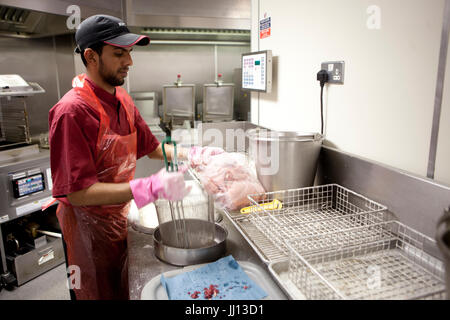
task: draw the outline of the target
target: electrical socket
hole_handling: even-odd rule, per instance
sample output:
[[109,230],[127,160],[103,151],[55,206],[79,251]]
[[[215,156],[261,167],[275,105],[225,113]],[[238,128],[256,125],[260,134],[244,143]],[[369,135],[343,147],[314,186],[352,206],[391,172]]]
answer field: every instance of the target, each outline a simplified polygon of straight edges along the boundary
[[328,83],[331,84],[342,84],[344,83],[345,63],[344,61],[331,61],[327,62],[323,62],[321,65],[321,69],[327,71],[329,76]]

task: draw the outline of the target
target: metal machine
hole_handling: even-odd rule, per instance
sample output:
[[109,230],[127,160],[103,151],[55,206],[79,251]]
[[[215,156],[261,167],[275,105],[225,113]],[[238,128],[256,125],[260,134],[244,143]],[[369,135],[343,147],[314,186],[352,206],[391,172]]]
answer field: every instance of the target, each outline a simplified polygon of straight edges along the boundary
[[158,96],[157,92],[130,92],[130,96],[131,96],[135,104],[138,109],[141,116],[148,126],[154,135],[159,135],[163,134],[163,133],[159,126],[160,122],[160,118],[158,112]]
[[46,91],[36,83],[28,83],[23,78],[18,75],[11,74],[9,75],[0,75],[0,150],[2,150],[31,143],[31,137],[29,129],[28,112],[26,102],[26,97],[39,93],[43,93]]
[[1,131],[0,142],[0,289],[4,286],[11,289],[13,284],[20,285],[65,261],[59,226],[55,214],[55,206],[50,207],[47,211],[43,212],[41,208],[51,197],[52,182],[50,168],[50,154],[49,150],[40,149],[37,144],[31,144],[26,104],[26,97],[38,93],[46,92],[38,84],[25,82],[19,75],[0,76],[0,127]]
[[195,84],[183,84],[179,74],[177,80],[173,85],[163,85],[163,122],[172,128],[177,125],[182,125],[185,120],[190,121],[192,126],[195,120]]
[[219,79],[213,84],[205,84],[203,88],[203,106],[202,117],[203,121],[229,121],[233,120],[234,112],[234,83],[224,83],[220,80],[221,76],[219,74]]

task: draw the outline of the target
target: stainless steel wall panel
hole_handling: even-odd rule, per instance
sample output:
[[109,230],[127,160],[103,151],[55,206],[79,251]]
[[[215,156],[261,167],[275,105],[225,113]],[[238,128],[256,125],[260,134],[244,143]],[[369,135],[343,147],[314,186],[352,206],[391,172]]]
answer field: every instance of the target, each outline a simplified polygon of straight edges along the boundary
[[132,0],[132,12],[136,13],[147,14],[173,16],[187,16],[210,17],[246,18],[250,20],[250,12],[251,2],[248,0],[224,0],[220,1],[202,0],[192,0],[188,2],[184,0],[158,1],[138,0]]
[[75,75],[75,70],[73,56],[73,51],[75,47],[73,35],[67,35],[63,36],[55,36],[55,61],[58,73],[59,86],[60,96],[62,97],[68,91],[72,88],[72,80]]
[[160,1],[132,0],[126,0],[127,23],[132,26],[140,26],[198,28],[237,29],[243,29],[250,30],[250,12],[251,4],[249,0],[225,0],[221,1],[199,0],[195,0],[187,2],[182,0]]
[[434,238],[438,219],[442,216],[444,209],[450,205],[450,186],[437,183],[430,179],[414,175],[410,173],[368,160],[328,147],[322,147],[316,181],[318,185],[333,183],[339,184],[387,206],[389,211],[395,215],[400,221],[426,235]]

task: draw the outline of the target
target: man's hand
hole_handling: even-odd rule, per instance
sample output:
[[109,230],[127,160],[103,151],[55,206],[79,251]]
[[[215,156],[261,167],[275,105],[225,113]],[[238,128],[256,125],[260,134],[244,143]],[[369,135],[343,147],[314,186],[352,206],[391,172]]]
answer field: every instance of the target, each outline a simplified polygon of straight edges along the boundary
[[184,174],[188,168],[184,166],[180,166],[179,171],[173,172],[167,172],[165,168],[161,169],[158,173],[146,178],[135,179],[129,182],[134,199],[136,204],[139,209],[151,202],[153,202],[159,198],[163,198],[172,201],[177,201],[183,199],[190,191],[192,187],[186,187],[184,179]]

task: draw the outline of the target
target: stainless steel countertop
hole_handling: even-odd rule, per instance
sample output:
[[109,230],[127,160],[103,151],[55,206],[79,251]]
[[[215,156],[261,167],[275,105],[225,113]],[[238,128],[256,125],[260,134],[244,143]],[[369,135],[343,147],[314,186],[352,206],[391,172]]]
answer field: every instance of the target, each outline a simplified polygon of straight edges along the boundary
[[[130,300],[140,300],[141,292],[144,287],[151,279],[160,274],[169,271],[182,268],[175,266],[163,262],[154,256],[154,252],[152,235],[139,232],[130,227],[128,229],[128,265]],[[267,266],[261,260],[224,213],[222,213],[223,219],[220,223],[228,232],[226,243],[227,250],[226,255],[232,254],[237,261],[246,261],[251,262],[261,267],[271,277]]]

